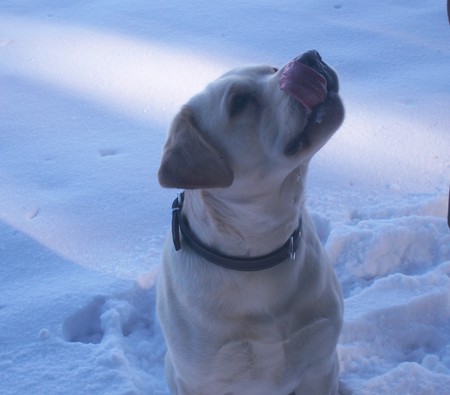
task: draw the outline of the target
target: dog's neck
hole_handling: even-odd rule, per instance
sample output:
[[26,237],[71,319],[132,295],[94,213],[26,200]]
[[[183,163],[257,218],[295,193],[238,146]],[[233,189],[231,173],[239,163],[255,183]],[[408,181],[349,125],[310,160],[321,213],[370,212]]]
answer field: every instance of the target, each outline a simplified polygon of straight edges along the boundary
[[271,252],[283,245],[297,227],[303,206],[303,197],[304,181],[306,177],[306,169],[299,167],[293,171],[282,181],[278,183],[265,183],[260,186],[235,184],[231,187],[223,189],[199,190],[186,191],[183,211],[186,216],[193,231],[200,240],[208,246],[229,255],[240,256],[260,256]]

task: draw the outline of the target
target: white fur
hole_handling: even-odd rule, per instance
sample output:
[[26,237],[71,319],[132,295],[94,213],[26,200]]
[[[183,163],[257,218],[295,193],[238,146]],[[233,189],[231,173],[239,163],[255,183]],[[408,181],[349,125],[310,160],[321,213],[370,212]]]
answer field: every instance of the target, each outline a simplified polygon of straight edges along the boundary
[[[259,256],[269,253],[284,244],[302,216],[302,235],[295,261],[287,260],[274,268],[257,272],[241,272],[224,269],[202,259],[185,245],[177,253],[168,234],[164,248],[163,270],[158,289],[158,311],[168,349],[166,357],[166,377],[173,395],[287,395],[294,391],[298,395],[329,395],[337,393],[338,368],[336,345],[342,322],[342,299],[339,286],[304,205],[304,188],[308,163],[313,154],[326,142],[342,121],[343,111],[338,94],[333,94],[322,106],[320,123],[316,123],[310,146],[301,149],[293,156],[286,156],[283,151],[286,145],[306,124],[307,111],[277,87],[279,74],[268,66],[236,69],[214,82],[186,105],[195,122],[195,133],[199,132],[208,142],[208,150],[218,151],[223,167],[232,172],[233,180],[224,187],[186,190],[183,212],[195,234],[207,245],[233,256]],[[237,92],[252,92],[256,100],[235,117],[229,115],[230,96]],[[176,120],[170,135],[177,141],[168,143],[163,160],[169,163],[178,161],[170,150],[193,133],[179,138],[173,135],[185,127]],[[170,184],[170,176],[159,174],[163,185]]]

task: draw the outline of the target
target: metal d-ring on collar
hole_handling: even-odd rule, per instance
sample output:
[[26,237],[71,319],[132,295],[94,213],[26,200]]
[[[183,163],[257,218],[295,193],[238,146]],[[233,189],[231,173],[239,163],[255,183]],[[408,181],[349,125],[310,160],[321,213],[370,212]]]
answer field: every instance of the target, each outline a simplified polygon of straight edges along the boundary
[[295,261],[296,252],[300,243],[302,223],[301,218],[297,229],[292,234],[285,244],[278,249],[268,254],[257,257],[237,257],[225,255],[207,246],[197,238],[190,228],[186,219],[182,214],[182,210],[184,198],[184,191],[177,196],[172,205],[172,235],[174,246],[176,251],[180,250],[182,246],[180,233],[184,242],[199,255],[210,262],[222,267],[233,270],[242,271],[258,271],[268,269],[277,265],[289,258],[291,261]]

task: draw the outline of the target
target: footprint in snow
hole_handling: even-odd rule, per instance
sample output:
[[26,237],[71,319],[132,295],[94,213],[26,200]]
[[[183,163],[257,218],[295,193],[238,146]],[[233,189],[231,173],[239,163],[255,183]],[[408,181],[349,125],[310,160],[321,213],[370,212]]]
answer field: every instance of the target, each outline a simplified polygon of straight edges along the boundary
[[126,337],[139,330],[149,330],[152,325],[151,318],[148,312],[151,311],[151,305],[153,298],[143,291],[135,291],[130,294],[117,297],[109,297],[102,295],[97,295],[88,303],[66,318],[63,324],[63,335],[65,340],[69,342],[78,342],[96,344],[100,343],[106,336]]
[[103,337],[104,333],[101,323],[101,317],[104,305],[106,301],[106,297],[102,296],[97,296],[85,306],[66,318],[63,324],[63,334],[66,341],[71,342],[93,343],[96,344],[100,343]]
[[99,149],[98,152],[100,157],[114,156],[118,154],[118,150],[117,149],[109,148],[102,148],[104,149]]

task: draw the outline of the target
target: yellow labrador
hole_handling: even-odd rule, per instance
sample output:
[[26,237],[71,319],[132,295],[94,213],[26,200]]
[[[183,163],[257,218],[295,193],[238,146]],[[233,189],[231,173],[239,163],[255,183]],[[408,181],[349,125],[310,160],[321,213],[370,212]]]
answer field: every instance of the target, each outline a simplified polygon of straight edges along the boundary
[[168,349],[166,356],[166,376],[172,395],[329,395],[338,392],[338,366],[336,346],[342,323],[342,296],[337,280],[320,243],[304,204],[304,191],[308,164],[311,158],[326,142],[342,123],[344,115],[336,73],[324,63],[316,51],[309,51],[279,70],[268,66],[247,67],[233,70],[210,84],[184,106],[174,120],[164,150],[159,176],[161,186],[187,189],[173,204],[173,227],[164,247],[163,270],[158,289],[158,311]]

